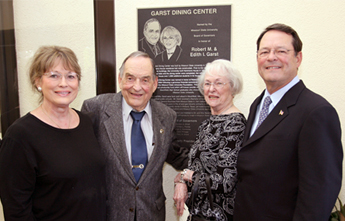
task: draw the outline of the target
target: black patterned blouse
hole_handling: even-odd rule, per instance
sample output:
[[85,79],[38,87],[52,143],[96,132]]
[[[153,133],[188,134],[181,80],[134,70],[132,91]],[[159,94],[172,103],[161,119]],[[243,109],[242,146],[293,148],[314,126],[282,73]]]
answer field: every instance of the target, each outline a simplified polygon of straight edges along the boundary
[[[199,188],[199,193],[194,203],[191,214],[201,213],[207,217],[215,217],[219,220],[232,220],[235,196],[236,192],[235,188],[237,181],[237,171],[236,166],[238,153],[242,145],[246,123],[244,115],[240,113],[232,113],[225,115],[214,115],[202,122],[198,129],[196,139],[190,151],[189,156],[188,169],[196,172],[193,175],[193,184],[196,173],[200,173]],[[211,186],[214,204],[214,211],[211,211],[207,195],[205,184],[205,173],[210,174]],[[188,195],[190,196],[191,187],[188,187]]]

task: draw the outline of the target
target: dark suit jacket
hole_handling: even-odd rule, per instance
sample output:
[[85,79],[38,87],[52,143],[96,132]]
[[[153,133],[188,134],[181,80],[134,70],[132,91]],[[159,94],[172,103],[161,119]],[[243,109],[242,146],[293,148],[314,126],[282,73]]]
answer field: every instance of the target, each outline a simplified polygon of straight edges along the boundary
[[343,153],[341,139],[341,131],[339,119],[335,110],[325,99],[306,88],[301,80],[286,93],[258,129],[249,138],[256,110],[264,94],[263,92],[251,105],[243,146],[239,153],[238,160],[238,171],[239,181],[237,187],[234,216],[234,221],[288,220],[327,221],[334,205],[341,187],[342,175],[342,165]]
[[107,220],[134,220],[135,210],[136,212],[136,221],[158,220],[165,220],[165,196],[163,192],[162,181],[162,168],[165,161],[166,161],[179,170],[187,167],[188,160],[187,153],[178,148],[178,146],[173,146],[175,137],[174,129],[176,120],[176,114],[172,109],[157,101],[151,100],[154,136],[155,146],[149,162],[138,183],[136,183],[127,154],[123,124],[122,111],[122,97],[121,92],[115,94],[103,94],[87,100],[83,104],[82,111],[94,113],[92,117],[94,122],[96,136],[107,159],[106,166],[107,192]]
[[139,51],[142,51],[147,53],[153,59],[159,54],[163,52],[165,49],[165,48],[159,41],[156,43],[157,49],[157,54],[155,54],[155,53],[152,49],[153,46],[147,41],[145,37],[139,40]]

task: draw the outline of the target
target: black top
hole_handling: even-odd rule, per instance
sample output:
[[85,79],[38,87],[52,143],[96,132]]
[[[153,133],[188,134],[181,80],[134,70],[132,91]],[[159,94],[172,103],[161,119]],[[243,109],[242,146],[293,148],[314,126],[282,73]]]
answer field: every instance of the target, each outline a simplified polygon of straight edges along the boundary
[[[199,193],[194,203],[194,207],[190,211],[193,216],[200,213],[206,217],[214,217],[218,220],[227,221],[232,219],[234,205],[234,201],[236,194],[237,172],[237,156],[243,142],[246,120],[242,113],[232,113],[225,115],[214,115],[202,122],[198,129],[196,140],[190,150],[188,168],[194,172],[193,177],[193,184],[195,179],[195,174],[200,173],[199,188]],[[207,195],[205,180],[205,174],[210,174],[211,185],[211,189],[213,197],[214,211],[211,211]],[[189,197],[191,189],[189,187]]]
[[155,62],[155,64],[176,64],[177,62],[177,61],[181,60],[182,50],[182,48],[181,47],[177,45],[175,50],[171,56],[169,60],[168,57],[168,55],[166,50],[165,49],[162,53],[158,54],[154,60]]
[[19,119],[8,129],[4,137],[0,152],[0,195],[6,220],[84,220],[105,220],[106,208],[105,181],[105,162],[94,134],[91,121],[86,115],[76,111],[80,118],[80,124],[74,129],[58,129],[43,122],[30,113]]

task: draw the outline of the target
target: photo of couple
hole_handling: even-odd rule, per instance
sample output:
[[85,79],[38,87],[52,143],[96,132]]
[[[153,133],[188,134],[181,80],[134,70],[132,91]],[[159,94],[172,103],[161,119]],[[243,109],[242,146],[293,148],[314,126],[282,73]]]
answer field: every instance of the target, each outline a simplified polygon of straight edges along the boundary
[[143,33],[144,37],[139,40],[139,50],[148,53],[153,60],[154,58],[155,64],[173,64],[179,60],[181,56],[182,52],[181,44],[182,42],[182,36],[179,30],[172,26],[166,26],[161,32],[161,26],[158,20],[154,18],[150,18],[152,19],[147,20],[144,26]]

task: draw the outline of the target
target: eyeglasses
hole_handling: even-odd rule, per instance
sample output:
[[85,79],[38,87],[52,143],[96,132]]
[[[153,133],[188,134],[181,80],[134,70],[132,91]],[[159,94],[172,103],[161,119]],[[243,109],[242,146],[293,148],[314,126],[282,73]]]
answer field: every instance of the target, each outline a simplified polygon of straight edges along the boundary
[[219,89],[223,88],[225,84],[230,83],[228,82],[223,83],[225,82],[215,82],[213,83],[209,82],[205,82],[204,84],[204,88],[208,89],[209,88],[210,88],[212,84],[214,88]]
[[277,49],[261,49],[257,51],[257,54],[259,58],[265,58],[269,56],[271,52],[272,50],[274,54],[278,57],[283,57],[287,56],[288,52],[290,51],[292,51],[284,48],[279,48]]
[[162,39],[163,41],[170,40],[176,40],[175,37],[171,36],[167,37],[168,36],[163,36]]
[[55,71],[56,72],[51,71],[51,72],[44,73],[44,75],[48,77],[49,80],[55,81],[59,81],[63,78],[61,77],[64,76],[66,80],[66,81],[70,82],[74,82],[78,80],[78,77],[76,73],[75,72],[71,72],[64,75],[60,73]]

